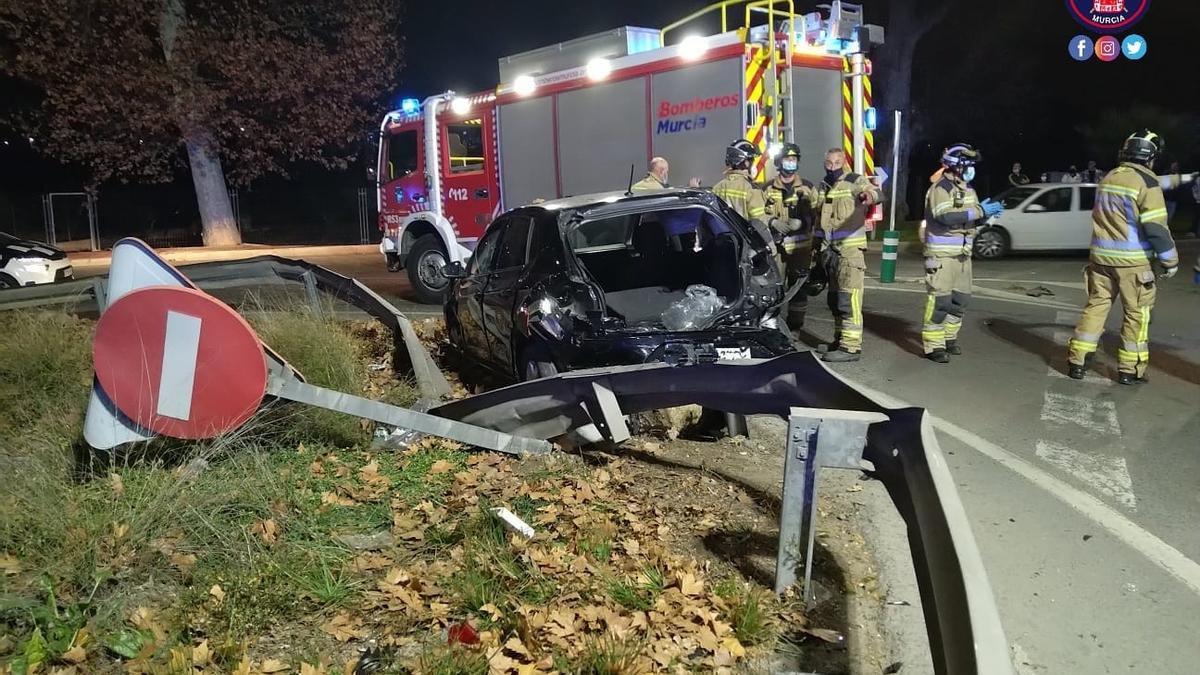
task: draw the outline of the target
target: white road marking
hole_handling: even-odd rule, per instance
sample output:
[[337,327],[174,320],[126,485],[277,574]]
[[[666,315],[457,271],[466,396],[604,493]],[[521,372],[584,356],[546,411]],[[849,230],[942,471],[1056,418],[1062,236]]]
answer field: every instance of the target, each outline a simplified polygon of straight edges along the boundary
[[1111,457],[1081,453],[1066,446],[1039,439],[1036,445],[1036,454],[1043,459],[1076,477],[1131,509],[1136,509],[1137,503],[1125,458],[1121,457]]
[[1041,416],[1042,421],[1071,424],[1077,425],[1086,429],[1120,437],[1121,431],[1115,404],[1109,400],[1098,400],[1080,395],[1060,394],[1046,391]]
[[200,318],[168,310],[167,316],[156,413],[163,416],[181,420],[189,420],[193,393],[201,326],[202,322]]
[[[1090,371],[1086,373],[1082,382],[1091,385],[1095,385],[1108,387],[1115,384],[1114,380]],[[1047,376],[1055,379],[1070,380],[1068,376],[1053,366],[1048,366]]]
[[[1059,479],[1013,453],[967,430],[930,413],[930,421],[935,428],[1021,476],[1077,512],[1095,523],[1185,585],[1193,592],[1200,596],[1200,565],[1150,532],[1139,526],[1124,515],[1094,496]],[[911,407],[911,405],[842,376],[842,378],[882,405],[894,407]]]
[[[1037,299],[1022,295],[1007,293],[979,287],[975,287],[972,294],[976,298],[984,298],[990,300],[1025,305],[1044,309],[1048,308],[1059,309],[1070,309],[1073,307],[1065,303],[1049,300],[1043,298]],[[906,288],[892,284],[881,284],[877,283],[868,285],[867,288],[874,290],[917,294],[925,295],[927,291],[923,288]]]

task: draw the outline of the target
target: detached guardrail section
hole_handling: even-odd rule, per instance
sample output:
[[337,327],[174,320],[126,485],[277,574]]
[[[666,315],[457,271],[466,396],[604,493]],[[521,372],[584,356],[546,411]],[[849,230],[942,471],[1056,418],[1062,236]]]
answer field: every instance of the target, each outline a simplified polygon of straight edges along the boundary
[[810,353],[797,353],[766,361],[671,367],[660,364],[580,371],[491,391],[434,408],[431,413],[517,435],[549,439],[591,426],[605,437],[616,441],[627,435],[622,416],[631,413],[691,404],[742,415],[767,414],[787,418],[794,407],[852,410],[887,414],[889,420],[870,425],[863,457],[874,465],[873,475],[883,483],[906,524],[936,672],[948,675],[1012,675],[1009,649],[983,562],[953,481],[924,410],[916,408],[887,408],[872,400],[820,364]]

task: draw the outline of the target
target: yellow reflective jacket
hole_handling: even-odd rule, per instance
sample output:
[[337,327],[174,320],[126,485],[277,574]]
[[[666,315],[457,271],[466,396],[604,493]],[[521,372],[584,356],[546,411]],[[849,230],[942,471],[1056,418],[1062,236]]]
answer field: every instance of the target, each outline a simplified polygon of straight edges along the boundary
[[820,198],[815,185],[807,180],[797,177],[791,182],[787,182],[778,176],[765,189],[766,217],[769,226],[784,235],[783,248],[785,253],[792,253],[799,249],[812,246],[812,232],[817,210],[820,204]]
[[1162,187],[1158,177],[1142,165],[1126,162],[1107,174],[1098,185],[1092,217],[1094,229],[1089,258],[1095,263],[1112,267],[1132,267],[1146,265],[1156,257],[1166,268],[1179,265],[1179,256],[1173,239],[1167,226],[1168,216]]
[[984,214],[976,193],[970,185],[949,175],[942,174],[927,191],[925,206],[924,256],[938,258],[955,257],[972,254],[973,240],[976,229]]
[[645,191],[666,189],[670,186],[664,184],[652,173],[648,173],[643,179],[632,185],[631,191],[635,193]]
[[854,173],[842,173],[832,186],[823,180],[817,189],[820,213],[819,226],[813,235],[818,239],[824,239],[833,250],[865,250],[867,246],[866,227],[866,213],[869,206],[879,201],[879,191],[867,177]]
[[762,191],[751,182],[748,171],[728,169],[723,177],[712,189],[713,193],[724,201],[734,210],[748,221],[754,221],[765,222],[765,201]]

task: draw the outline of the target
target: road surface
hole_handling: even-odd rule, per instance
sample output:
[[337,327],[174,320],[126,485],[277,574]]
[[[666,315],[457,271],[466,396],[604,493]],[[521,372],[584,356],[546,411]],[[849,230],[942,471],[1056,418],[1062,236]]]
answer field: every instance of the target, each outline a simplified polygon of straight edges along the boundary
[[[1082,383],[1065,378],[1065,345],[1083,302],[1082,257],[1028,256],[975,265],[977,287],[960,339],[966,353],[943,366],[919,358],[924,295],[920,257],[902,252],[897,283],[885,285],[869,278],[864,303],[866,334],[864,361],[836,366],[837,371],[869,389],[929,409],[982,552],[1020,673],[1196,673],[1200,658],[1195,624],[1200,617],[1200,374],[1200,291],[1187,272],[1162,284],[1152,326],[1150,384],[1124,388],[1114,383],[1119,313],[1113,312],[1095,371]],[[405,273],[387,274],[378,255],[313,256],[310,260],[361,280],[415,318],[440,315],[440,309],[412,303]],[[807,327],[814,338],[830,339],[832,322],[823,302],[816,301]],[[878,254],[868,254],[870,273],[879,270]],[[1197,251],[1187,248],[1184,259],[1193,262]],[[1031,297],[1039,286],[1053,294]]]

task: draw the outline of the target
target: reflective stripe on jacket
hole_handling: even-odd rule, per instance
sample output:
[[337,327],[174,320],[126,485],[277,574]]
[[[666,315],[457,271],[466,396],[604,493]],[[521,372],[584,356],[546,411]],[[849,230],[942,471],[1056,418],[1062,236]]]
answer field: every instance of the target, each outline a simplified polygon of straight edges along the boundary
[[748,221],[758,220],[765,223],[765,201],[762,191],[752,184],[747,170],[727,170],[723,178],[712,189],[713,193],[724,201],[734,210]]
[[1157,176],[1141,165],[1127,162],[1107,174],[1098,185],[1092,217],[1093,229],[1090,258],[1094,263],[1114,267],[1129,267],[1145,265],[1156,258],[1167,268],[1179,265],[1179,256],[1167,224],[1168,215],[1162,187]]
[[924,257],[955,257],[972,254],[973,241],[978,221],[983,218],[984,214],[976,193],[970,185],[947,175],[943,175],[927,191],[925,209]]
[[792,253],[802,248],[811,246],[813,225],[815,220],[815,211],[819,204],[819,196],[813,183],[798,177],[792,182],[786,182],[777,176],[765,189],[766,209],[766,217],[768,225],[784,235],[783,248],[786,253]]
[[879,191],[867,177],[852,173],[845,173],[831,186],[823,180],[818,189],[820,216],[819,226],[813,234],[816,238],[825,240],[833,250],[867,248],[866,225],[866,212],[869,205],[862,202],[860,197],[867,195],[869,203],[873,204],[879,201]]

